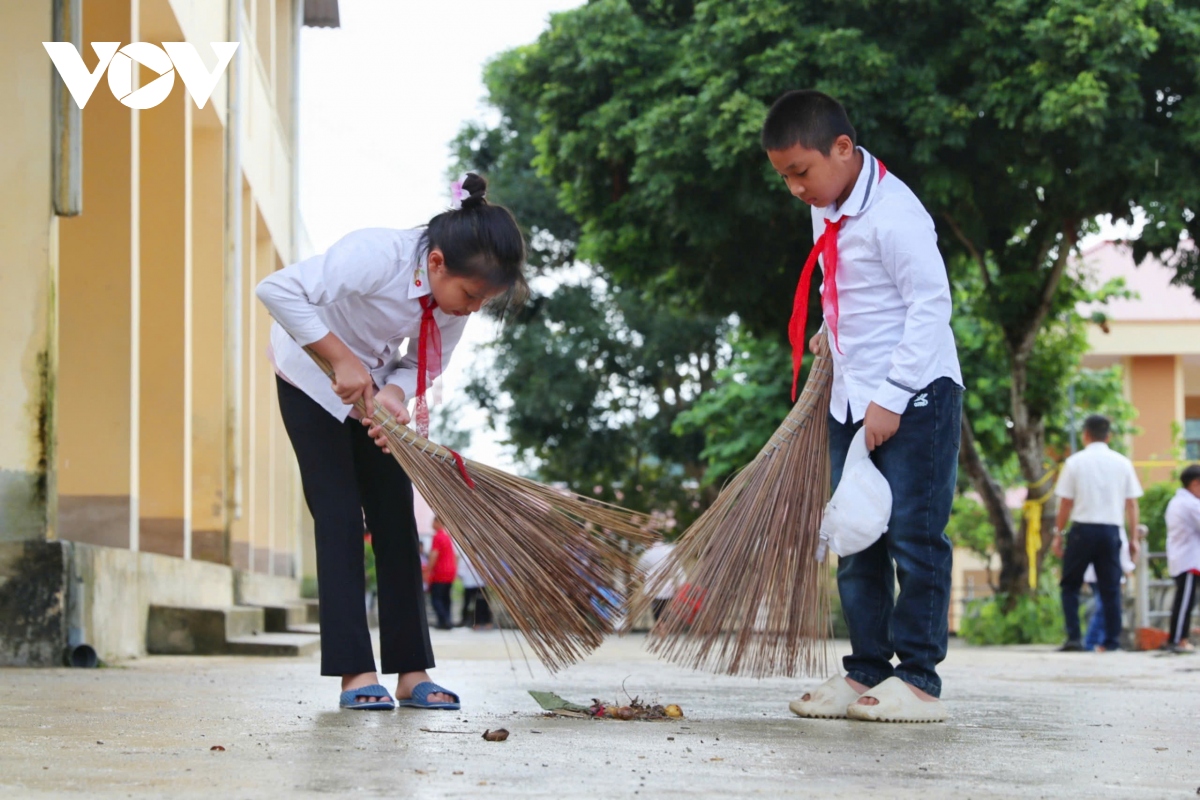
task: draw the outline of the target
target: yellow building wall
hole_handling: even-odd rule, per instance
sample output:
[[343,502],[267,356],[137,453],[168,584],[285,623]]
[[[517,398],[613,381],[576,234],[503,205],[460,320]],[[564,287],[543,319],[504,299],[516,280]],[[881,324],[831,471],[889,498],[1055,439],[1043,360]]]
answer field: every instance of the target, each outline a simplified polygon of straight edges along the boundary
[[[1184,417],[1184,404],[1181,360],[1176,355],[1149,355],[1128,357],[1125,364],[1130,400],[1139,413],[1135,422],[1143,431],[1132,439],[1132,457],[1135,462],[1171,460],[1176,456],[1173,434],[1173,422],[1182,425]],[[1155,466],[1138,469],[1144,483],[1171,479],[1172,466]]]
[[[0,65],[12,79],[0,82],[0,102],[9,113],[0,129],[0,330],[8,343],[0,358],[0,541],[54,535],[55,514],[61,515],[66,539],[200,558],[279,575],[295,575],[304,523],[294,457],[279,419],[273,373],[264,355],[271,320],[252,294],[257,281],[293,257],[291,102],[294,0],[235,0],[242,16],[245,80],[240,145],[243,160],[242,341],[236,359],[241,381],[241,471],[232,502],[226,437],[232,413],[227,392],[225,190],[225,78],[204,109],[196,109],[180,79],[162,105],[135,113],[113,98],[103,77],[83,111],[83,214],[57,219],[51,205],[52,65],[40,43],[52,39],[52,2],[6,3],[0,18]],[[85,4],[83,41],[190,41],[211,65],[209,42],[227,40],[227,5],[217,0],[110,0]],[[85,46],[84,61],[93,70],[96,56]],[[54,452],[56,418],[61,448]]]
[[207,109],[193,113],[193,237],[192,326],[193,332],[192,389],[192,538],[194,558],[227,564],[229,556],[226,536],[225,459],[226,433],[224,343],[224,183],[223,174],[224,132],[213,110]]
[[52,38],[51,3],[44,1],[5,4],[0,32],[0,100],[4,115],[0,130],[0,338],[5,344],[0,350],[0,488],[0,542],[33,539],[53,535],[53,463],[53,401],[56,360],[54,337],[55,245],[56,227],[51,204],[51,66],[41,43]]
[[140,113],[141,136],[140,273],[140,514],[141,550],[176,556],[184,555],[184,501],[186,441],[185,418],[185,330],[186,178],[185,139],[187,135],[184,102],[191,102],[182,91],[174,91],[160,106]]
[[[59,220],[60,277],[59,284],[58,470],[60,531],[63,539],[120,547],[128,546],[130,537],[131,467],[131,220],[131,111],[110,94],[103,79],[83,111],[83,214]],[[127,41],[130,35],[130,5],[128,1],[107,3],[103,13],[84,13],[83,41]],[[95,57],[87,47],[85,60],[89,68],[95,67]]]

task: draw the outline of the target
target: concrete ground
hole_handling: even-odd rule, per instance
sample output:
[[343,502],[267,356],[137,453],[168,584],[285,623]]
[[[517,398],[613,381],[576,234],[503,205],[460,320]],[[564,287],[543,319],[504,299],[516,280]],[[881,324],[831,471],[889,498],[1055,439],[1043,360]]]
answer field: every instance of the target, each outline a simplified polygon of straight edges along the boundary
[[[1058,654],[1047,648],[953,648],[942,670],[952,721],[938,726],[801,720],[790,715],[786,702],[817,681],[757,680],[694,673],[664,664],[644,653],[641,636],[611,641],[585,662],[551,678],[540,667],[510,662],[500,633],[434,632],[440,666],[433,676],[464,696],[463,712],[339,712],[335,680],[319,677],[317,658],[153,657],[95,671],[0,669],[0,798],[63,796],[264,798],[285,796],[426,797],[868,797],[974,798],[1011,797],[1194,798],[1200,786],[1200,656]],[[526,690],[547,689],[579,702],[623,696],[622,684],[630,694],[683,706],[686,720],[654,723],[545,718]],[[482,731],[503,725],[512,733],[503,744],[483,741]]]

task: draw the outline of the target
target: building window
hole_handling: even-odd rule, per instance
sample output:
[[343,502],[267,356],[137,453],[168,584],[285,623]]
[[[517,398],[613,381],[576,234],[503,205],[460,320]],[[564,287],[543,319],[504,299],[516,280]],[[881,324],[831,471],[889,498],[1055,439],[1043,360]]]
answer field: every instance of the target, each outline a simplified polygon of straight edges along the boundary
[[1187,419],[1185,422],[1184,432],[1185,444],[1185,458],[1190,461],[1200,460],[1200,419]]

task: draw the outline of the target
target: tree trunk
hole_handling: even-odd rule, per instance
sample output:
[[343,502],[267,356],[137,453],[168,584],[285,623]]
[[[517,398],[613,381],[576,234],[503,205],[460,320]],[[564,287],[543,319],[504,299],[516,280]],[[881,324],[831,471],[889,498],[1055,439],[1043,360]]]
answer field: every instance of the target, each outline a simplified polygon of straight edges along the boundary
[[[1012,425],[1010,433],[1020,470],[1027,486],[1027,501],[1038,501],[1053,493],[1054,486],[1046,467],[1044,419],[1031,411],[1025,397],[1028,376],[1026,357],[1013,356],[1011,372]],[[1007,556],[1001,551],[1002,569],[999,590],[1011,598],[1030,594],[1032,590],[1029,584],[1029,569],[1038,570],[1053,526],[1054,504],[1050,501],[1040,504],[1043,540],[1034,564],[1030,565],[1027,553],[1028,523],[1023,513],[1020,518],[1019,536]]]
[[[961,425],[960,465],[971,481],[974,488],[981,498],[995,532],[996,549],[1001,559],[1001,572],[998,585],[1012,584],[1022,574],[1024,554],[1023,549],[1017,546],[1018,538],[1012,517],[1006,505],[1004,490],[989,473],[978,451],[969,419],[964,412]],[[1019,574],[1015,576],[1011,574],[1014,570]]]

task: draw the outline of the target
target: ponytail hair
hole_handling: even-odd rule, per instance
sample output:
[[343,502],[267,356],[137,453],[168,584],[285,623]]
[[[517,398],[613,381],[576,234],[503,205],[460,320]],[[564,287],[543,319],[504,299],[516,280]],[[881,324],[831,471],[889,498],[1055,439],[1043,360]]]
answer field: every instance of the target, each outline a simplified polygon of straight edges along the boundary
[[526,250],[524,238],[514,217],[505,207],[489,203],[486,198],[487,180],[474,173],[469,173],[462,185],[463,196],[459,208],[446,211],[432,218],[421,238],[419,249],[423,255],[436,248],[442,251],[447,269],[453,275],[482,280],[490,286],[505,290],[495,301],[503,313],[508,307],[520,307],[528,298],[529,290],[524,273]]

